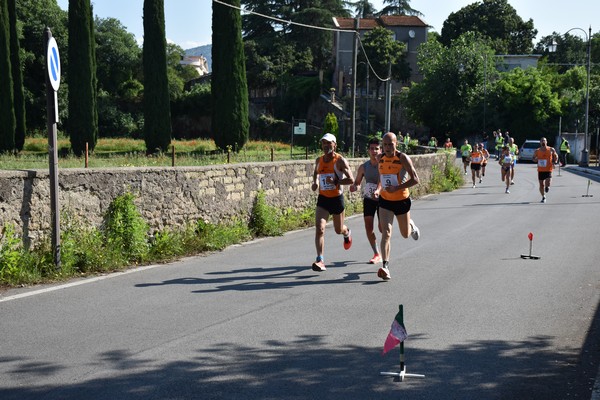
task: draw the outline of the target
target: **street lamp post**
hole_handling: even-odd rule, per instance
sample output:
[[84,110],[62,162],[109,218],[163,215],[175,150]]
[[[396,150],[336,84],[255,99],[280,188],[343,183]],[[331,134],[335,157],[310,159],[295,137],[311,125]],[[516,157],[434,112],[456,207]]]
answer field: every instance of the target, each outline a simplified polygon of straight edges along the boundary
[[[588,146],[589,110],[589,95],[590,77],[591,55],[591,25],[588,32],[587,32],[581,28],[572,28],[568,30],[565,34],[566,34],[574,30],[579,30],[585,35],[587,43],[587,70],[586,93],[585,118],[584,145],[584,148],[581,153],[581,157],[579,165],[583,167],[587,167],[589,158]],[[555,45],[553,41],[550,51],[555,50]]]
[[483,131],[482,133],[485,137],[486,133],[486,113],[487,91],[487,63],[488,65],[487,58],[487,53],[485,53],[484,66],[484,92],[483,113]]

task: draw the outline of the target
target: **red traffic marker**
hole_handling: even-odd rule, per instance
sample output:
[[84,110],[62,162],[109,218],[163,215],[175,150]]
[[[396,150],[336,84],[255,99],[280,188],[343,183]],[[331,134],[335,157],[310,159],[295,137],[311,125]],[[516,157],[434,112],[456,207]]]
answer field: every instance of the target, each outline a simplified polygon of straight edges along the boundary
[[521,257],[521,258],[526,259],[541,259],[539,258],[541,257],[530,254],[532,253],[533,232],[529,232],[528,236],[529,242],[530,240],[529,254],[527,255],[522,254]]

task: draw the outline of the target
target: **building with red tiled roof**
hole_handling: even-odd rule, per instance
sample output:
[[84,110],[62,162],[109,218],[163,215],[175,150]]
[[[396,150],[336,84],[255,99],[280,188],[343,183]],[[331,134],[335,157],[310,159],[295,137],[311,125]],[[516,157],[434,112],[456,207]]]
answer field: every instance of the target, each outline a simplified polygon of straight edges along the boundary
[[379,17],[359,18],[333,17],[334,26],[339,29],[348,30],[348,32],[334,32],[334,40],[335,72],[333,82],[341,94],[345,84],[350,82],[353,63],[354,31],[358,31],[361,37],[376,27],[382,27],[392,31],[396,40],[402,42],[406,45],[406,59],[411,69],[411,76],[410,81],[420,81],[421,77],[417,64],[416,55],[418,46],[426,41],[429,27],[422,19],[416,16],[396,15],[384,15]]

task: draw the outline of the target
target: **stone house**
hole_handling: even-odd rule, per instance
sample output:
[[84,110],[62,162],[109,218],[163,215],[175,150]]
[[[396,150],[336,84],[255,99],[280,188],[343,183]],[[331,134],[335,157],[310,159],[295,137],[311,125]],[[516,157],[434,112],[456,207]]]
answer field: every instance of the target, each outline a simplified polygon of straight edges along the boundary
[[333,49],[335,60],[334,76],[333,78],[334,86],[339,93],[343,91],[345,84],[351,81],[352,68],[353,64],[354,31],[358,31],[361,38],[376,27],[381,27],[391,30],[396,41],[404,42],[406,49],[406,59],[411,69],[411,76],[409,81],[421,81],[421,76],[417,64],[417,47],[427,41],[427,37],[429,26],[420,18],[416,16],[394,15],[383,15],[379,17],[357,18],[333,17],[335,28],[347,30],[349,32],[334,32]]

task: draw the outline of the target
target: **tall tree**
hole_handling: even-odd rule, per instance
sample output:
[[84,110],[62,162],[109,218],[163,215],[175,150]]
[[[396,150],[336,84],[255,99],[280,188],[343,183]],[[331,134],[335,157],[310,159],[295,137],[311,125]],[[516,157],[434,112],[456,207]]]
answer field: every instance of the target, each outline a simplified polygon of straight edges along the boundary
[[17,150],[22,150],[24,145],[26,130],[26,119],[25,102],[23,84],[23,74],[20,55],[19,35],[17,27],[16,5],[15,0],[8,0],[9,29],[10,41],[11,65],[13,81],[14,110],[16,119],[15,140],[15,145]]
[[[377,91],[383,82],[378,78],[384,79],[388,77],[391,68],[392,78],[399,81],[405,81],[410,75],[410,68],[406,62],[404,54],[405,44],[394,40],[393,33],[387,28],[377,27],[365,34],[363,41],[363,46],[367,57],[372,68],[368,68],[370,78],[376,83]],[[365,68],[358,68],[357,80],[362,81],[365,77]],[[358,60],[367,62],[364,56],[361,53]]]
[[417,10],[413,9],[410,5],[410,0],[383,0],[383,4],[389,4],[383,8],[379,14],[382,15],[405,15],[422,16],[422,13]]
[[9,22],[7,0],[0,0],[0,75],[3,79],[0,79],[0,152],[11,151],[15,150],[15,128],[16,124],[13,104],[14,100],[13,93],[13,82],[11,70]]
[[159,151],[166,151],[171,141],[172,130],[171,125],[169,90],[167,67],[167,49],[165,31],[164,6],[164,0],[144,0],[143,16],[144,32],[143,57],[144,85],[144,128],[146,151],[150,154]]
[[514,8],[505,0],[485,0],[468,5],[450,15],[443,24],[440,41],[448,47],[452,41],[468,31],[477,32],[491,39],[492,46],[496,54],[529,54],[533,48],[533,41],[538,31],[534,29],[533,20],[523,21]]
[[94,150],[97,140],[98,130],[96,65],[95,60],[95,45],[92,10],[90,0],[69,0],[69,40],[68,53],[69,57],[68,74],[68,81],[71,88],[68,95],[69,101],[69,114],[67,128],[73,152],[78,156],[83,155],[87,143],[90,150]]
[[136,40],[135,35],[129,33],[119,20],[112,18],[102,19],[98,17],[95,21],[95,36],[97,47],[97,63],[98,87],[113,94],[118,92],[122,84],[141,75],[141,49]]
[[238,150],[242,148],[248,140],[249,130],[249,104],[244,52],[241,30],[241,17],[239,9],[235,8],[240,6],[240,0],[226,0],[230,7],[217,3],[213,4],[212,27],[212,79],[211,90],[213,102],[212,121],[212,127],[215,143],[220,148],[225,150],[229,146]]
[[[39,93],[45,93],[45,87],[46,55],[41,44],[43,33],[46,27],[51,27],[53,36],[56,40],[60,50],[65,49],[68,42],[68,12],[60,9],[55,0],[17,0],[16,5],[17,20],[21,23],[22,35],[20,42],[23,67],[24,67],[23,80],[26,103],[26,123],[29,130],[46,132],[46,98]],[[62,71],[68,71],[68,50],[60,53]],[[58,93],[59,104],[67,104],[67,92],[62,86]],[[60,120],[66,120],[67,107],[59,108]]]
[[433,37],[420,46],[418,54],[418,65],[423,74],[423,80],[413,85],[407,93],[404,103],[412,120],[426,125],[439,134],[454,132],[461,135],[452,139],[461,139],[466,135],[481,132],[483,121],[482,117],[486,91],[490,91],[491,83],[495,80],[496,72],[492,50],[472,32],[468,32],[452,42],[451,47],[445,47]]
[[349,3],[353,8],[355,12],[355,17],[359,18],[363,18],[372,17],[377,13],[377,11],[373,4],[368,0],[357,0],[357,1]]
[[504,74],[494,87],[494,91],[492,95],[492,106],[500,119],[502,128],[508,129],[517,142],[523,141],[533,132],[537,132],[541,135],[548,135],[554,133],[556,118],[560,112],[560,104],[557,93],[553,92],[550,83],[543,79],[542,73],[537,68],[530,68],[524,69],[516,68]]

